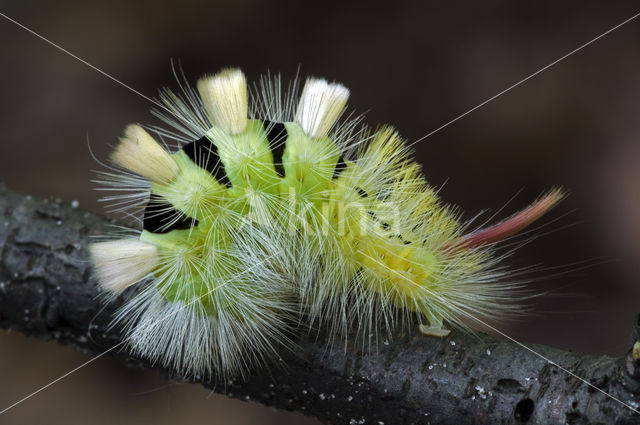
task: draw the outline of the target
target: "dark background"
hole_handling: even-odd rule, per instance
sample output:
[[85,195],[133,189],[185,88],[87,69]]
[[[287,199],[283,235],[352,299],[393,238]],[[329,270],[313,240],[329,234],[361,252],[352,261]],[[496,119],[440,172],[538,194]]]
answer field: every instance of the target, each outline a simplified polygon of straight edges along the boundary
[[[256,0],[228,2],[113,1],[103,5],[84,2],[3,2],[1,11],[39,32],[99,68],[152,97],[160,86],[176,87],[170,72],[170,59],[180,59],[190,80],[227,66],[241,66],[251,81],[269,69],[292,78],[301,64],[301,72],[343,82],[352,90],[351,106],[359,112],[368,111],[366,123],[393,123],[412,142],[639,11],[636,2],[535,1],[431,2],[402,3],[262,2]],[[620,356],[625,352],[634,314],[640,311],[640,94],[640,19],[620,29],[503,96],[416,145],[416,154],[430,182],[441,187],[444,200],[459,205],[469,218],[485,208],[495,212],[517,194],[499,218],[524,205],[548,187],[563,186],[571,196],[545,220],[550,223],[537,234],[553,231],[522,248],[509,262],[516,268],[539,263],[544,269],[530,287],[546,294],[535,302],[530,317],[500,326],[514,338],[585,352]],[[101,212],[90,171],[99,168],[88,152],[87,137],[97,158],[104,159],[128,122],[154,123],[148,102],[0,17],[0,178],[11,188],[39,195],[79,201],[80,207]],[[0,417],[1,423],[126,423],[307,424],[316,422],[293,413],[276,413],[255,404],[229,400],[192,385],[168,383],[152,373],[130,370],[109,358],[96,361]],[[14,333],[1,331],[0,342],[0,410],[88,359],[72,349],[27,339]]]

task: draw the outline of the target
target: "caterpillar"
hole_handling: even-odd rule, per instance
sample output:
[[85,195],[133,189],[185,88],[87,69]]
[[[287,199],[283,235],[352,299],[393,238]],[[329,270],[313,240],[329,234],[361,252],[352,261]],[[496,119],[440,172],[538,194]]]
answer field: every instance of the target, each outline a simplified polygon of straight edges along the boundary
[[[294,335],[298,326],[325,330],[331,337],[358,338],[366,343],[400,325],[417,325],[425,335],[445,337],[452,326],[467,329],[470,317],[499,318],[517,312],[521,284],[510,281],[493,246],[541,217],[562,199],[563,191],[554,188],[527,207],[502,222],[477,230],[453,207],[445,204],[422,175],[421,166],[411,159],[411,149],[392,126],[369,128],[361,124],[362,116],[343,117],[350,92],[344,85],[309,77],[300,91],[296,80],[284,90],[280,77],[264,77],[251,89],[240,69],[226,69],[200,79],[194,90],[182,76],[179,92],[162,89],[159,99],[162,108],[152,111],[172,129],[129,125],[111,156],[113,168],[100,174],[106,189],[120,192],[107,197],[119,209],[139,216],[143,229],[124,237],[93,243],[89,249],[102,289],[114,296],[135,285],[136,292],[119,311],[114,321],[123,325],[128,344],[134,353],[186,374],[199,375],[241,376],[257,365],[264,365],[282,350],[295,349]],[[165,139],[171,140],[177,145],[169,148]]]

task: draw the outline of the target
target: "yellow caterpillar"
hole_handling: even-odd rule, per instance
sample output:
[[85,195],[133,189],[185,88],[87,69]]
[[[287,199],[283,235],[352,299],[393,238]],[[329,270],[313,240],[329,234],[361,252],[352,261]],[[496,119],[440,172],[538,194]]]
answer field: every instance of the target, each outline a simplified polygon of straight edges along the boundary
[[[515,309],[518,285],[506,281],[491,246],[540,217],[563,197],[559,190],[552,191],[510,219],[487,228],[470,232],[452,208],[443,203],[421,175],[420,166],[411,160],[409,148],[392,127],[362,128],[357,118],[340,121],[350,92],[341,84],[308,78],[299,96],[296,83],[284,94],[279,79],[263,79],[258,90],[250,95],[243,72],[229,68],[198,81],[197,92],[185,85],[178,94],[165,90],[160,95],[166,111],[156,111],[174,130],[155,130],[156,138],[139,125],[130,125],[110,158],[122,170],[104,173],[105,184],[126,193],[112,198],[130,207],[144,206],[143,231],[133,237],[94,243],[90,250],[102,287],[115,294],[139,282],[140,289],[115,318],[125,324],[129,344],[136,353],[188,374],[238,375],[292,344],[293,325],[302,321],[346,338],[350,333],[367,340],[401,323],[418,323],[426,335],[447,336],[446,324],[465,327],[465,320],[475,317],[502,317]],[[177,139],[180,148],[171,152],[155,139]]]

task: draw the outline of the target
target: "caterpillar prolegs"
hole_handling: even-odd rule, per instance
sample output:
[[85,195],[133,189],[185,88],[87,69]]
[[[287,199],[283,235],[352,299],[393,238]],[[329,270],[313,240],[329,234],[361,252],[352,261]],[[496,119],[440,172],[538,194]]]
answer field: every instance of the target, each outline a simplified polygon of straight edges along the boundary
[[[370,130],[360,124],[360,117],[341,119],[350,92],[343,85],[309,77],[300,94],[295,82],[284,92],[279,78],[264,78],[252,92],[241,70],[227,69],[198,81],[197,91],[184,84],[180,92],[161,91],[162,110],[155,111],[173,130],[129,125],[110,159],[118,168],[102,174],[105,185],[122,192],[109,198],[120,208],[144,208],[141,232],[131,237],[93,243],[90,251],[102,288],[115,295],[135,284],[138,291],[120,310],[116,320],[124,324],[128,343],[134,352],[186,374],[240,375],[282,350],[295,348],[291,336],[300,325],[326,330],[332,336],[364,338],[385,334],[396,325],[417,323],[426,335],[446,336],[446,326],[466,327],[469,317],[503,317],[516,309],[519,285],[508,281],[491,246],[539,218],[562,198],[562,193],[555,189],[509,219],[487,228],[472,231],[455,210],[441,201],[434,189],[427,183],[404,140],[389,125]],[[177,149],[169,149],[155,139],[178,141]]]

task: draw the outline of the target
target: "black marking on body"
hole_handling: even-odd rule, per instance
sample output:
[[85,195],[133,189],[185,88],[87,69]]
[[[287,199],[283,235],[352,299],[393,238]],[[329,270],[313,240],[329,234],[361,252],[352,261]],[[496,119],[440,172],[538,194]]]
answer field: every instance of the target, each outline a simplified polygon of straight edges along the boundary
[[232,185],[227,175],[224,165],[219,156],[217,148],[205,135],[203,137],[195,141],[186,144],[182,149],[195,164],[209,171],[216,180],[221,184],[227,187],[231,187]]
[[337,179],[344,169],[346,169],[346,164],[343,156],[341,154],[335,166],[333,174],[332,179]]
[[276,172],[280,177],[284,177],[285,173],[284,166],[282,161],[283,155],[286,145],[285,141],[288,137],[287,129],[283,123],[265,120],[263,123],[267,134],[267,139],[272,153],[274,166]]
[[198,224],[197,220],[189,218],[184,214],[173,207],[173,205],[160,196],[152,194],[145,209],[143,220],[143,229],[153,233],[167,233],[173,230],[179,230],[188,229]]
[[[375,213],[376,212],[370,211],[372,210],[367,210],[367,214],[372,217],[372,219],[378,223],[381,227],[381,228],[385,230],[389,230],[392,226],[388,223],[379,219]],[[401,234],[397,236],[402,239]]]
[[395,235],[391,235],[388,237],[395,237],[402,241],[404,245],[407,245],[413,243],[409,240],[405,240],[401,234],[397,234]]
[[356,187],[355,189],[361,197],[366,198],[368,195],[366,191],[359,187]]

